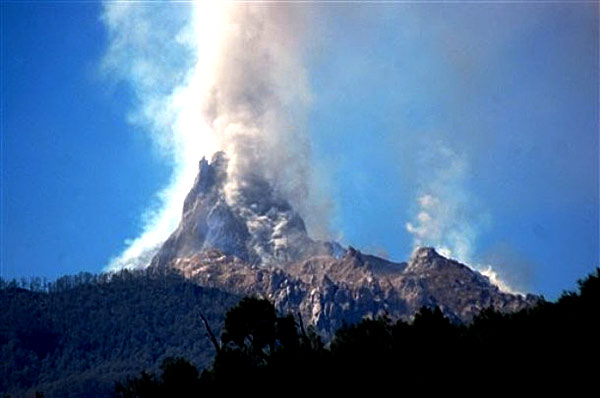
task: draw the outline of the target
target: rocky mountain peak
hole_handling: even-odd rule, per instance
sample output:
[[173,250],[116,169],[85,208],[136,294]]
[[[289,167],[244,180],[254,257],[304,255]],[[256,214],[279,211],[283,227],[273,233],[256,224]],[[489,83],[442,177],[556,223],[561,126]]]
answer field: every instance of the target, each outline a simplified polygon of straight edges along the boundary
[[358,250],[351,246],[349,246],[347,250],[345,252],[342,258],[342,260],[348,263],[351,263],[357,266],[360,266],[364,264],[364,259],[363,261],[362,253]]
[[433,247],[429,247],[421,246],[422,247],[417,247],[413,252],[411,257],[411,261],[427,260],[432,259],[437,257],[441,257]]
[[538,300],[534,296],[523,297],[502,292],[485,277],[465,265],[442,256],[433,247],[420,247],[414,251],[408,263],[395,262],[364,253],[352,247],[344,248],[336,242],[320,242],[309,238],[303,219],[264,177],[250,172],[232,181],[228,173],[228,160],[224,153],[218,152],[209,161],[202,159],[199,164],[198,176],[185,200],[181,222],[153,259],[152,266],[174,268],[203,286],[216,287],[237,294],[262,296],[271,299],[279,310],[300,313],[305,320],[327,334],[345,323],[358,321],[366,316],[374,317],[382,314],[401,319],[408,319],[423,306],[439,306],[451,319],[467,321],[484,308],[491,307],[504,311],[514,311],[533,304]]
[[235,181],[231,181],[228,172],[228,160],[224,152],[216,152],[209,163],[204,157],[199,163],[199,170],[193,186],[184,201],[182,218],[178,227],[164,244],[152,261],[152,266],[167,266],[173,259],[180,258],[211,249],[216,249],[252,264],[262,265],[287,263],[318,254],[332,255],[340,251],[339,246],[331,242],[321,242],[310,240],[303,220],[287,201],[276,192],[268,181],[259,175],[248,172],[242,177],[237,176]]
[[208,196],[212,191],[215,195],[219,193],[215,191],[222,190],[226,179],[228,160],[223,152],[218,152],[214,154],[210,163],[209,163],[204,156],[199,163],[199,171],[193,185],[184,202],[183,210],[183,214],[189,212],[199,196]]

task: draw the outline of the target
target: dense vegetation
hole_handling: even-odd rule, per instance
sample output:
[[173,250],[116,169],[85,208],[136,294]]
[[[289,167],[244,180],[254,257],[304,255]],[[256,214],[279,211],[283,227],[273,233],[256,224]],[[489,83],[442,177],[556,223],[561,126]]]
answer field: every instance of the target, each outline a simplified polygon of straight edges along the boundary
[[308,331],[290,315],[278,316],[270,302],[247,297],[226,314],[224,329],[220,341],[214,341],[217,353],[212,369],[200,373],[184,359],[172,359],[163,363],[161,377],[144,373],[117,386],[115,393],[121,398],[196,397],[237,391],[242,388],[249,394],[260,392],[267,396],[284,391],[317,391],[319,396],[324,390],[348,391],[366,387],[372,389],[385,386],[405,392],[409,390],[424,393],[441,390],[472,391],[476,387],[486,389],[479,392],[505,388],[541,387],[562,384],[573,388],[594,384],[598,369],[600,319],[598,305],[600,301],[600,269],[579,283],[579,293],[566,293],[555,303],[544,302],[532,309],[512,314],[502,314],[491,311],[484,312],[469,325],[452,324],[439,309],[422,308],[411,324],[384,319],[366,320],[339,330],[327,348],[314,333]]
[[86,397],[153,398],[210,396],[243,389],[249,394],[260,392],[270,396],[281,390],[317,391],[389,386],[398,391],[418,390],[422,392],[444,389],[467,391],[477,387],[500,387],[569,382],[579,386],[594,380],[598,368],[600,311],[600,268],[579,283],[579,292],[566,293],[556,302],[541,302],[537,307],[512,314],[485,311],[469,325],[453,324],[436,308],[422,308],[411,324],[383,318],[363,321],[340,329],[331,342],[325,344],[311,327],[305,327],[296,314],[278,314],[269,301],[253,298],[240,299],[215,289],[202,288],[173,273],[135,272],[95,276],[84,274],[48,284],[35,280],[20,283],[0,281],[0,299],[4,308],[0,314],[0,391],[6,396],[17,397],[42,391],[45,397]]
[[125,271],[114,275],[99,275],[83,274],[65,277],[49,284],[37,279],[7,282],[0,280],[0,376],[0,397],[6,396],[19,397],[27,394],[35,397],[35,391],[43,391],[46,397],[107,397],[114,388],[115,381],[137,374],[143,369],[155,372],[165,357],[184,356],[201,368],[211,364],[215,350],[206,335],[200,313],[219,331],[226,311],[238,302],[239,298],[219,290],[200,287],[184,278],[169,272]]

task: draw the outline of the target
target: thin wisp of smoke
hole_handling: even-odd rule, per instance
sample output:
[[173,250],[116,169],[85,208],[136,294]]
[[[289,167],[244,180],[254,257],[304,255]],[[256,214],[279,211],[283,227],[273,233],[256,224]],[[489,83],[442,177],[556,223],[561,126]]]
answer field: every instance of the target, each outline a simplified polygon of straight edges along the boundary
[[464,186],[468,170],[468,165],[465,159],[444,144],[440,143],[428,147],[419,157],[423,174],[420,178],[421,183],[420,192],[417,199],[418,209],[413,221],[406,223],[406,229],[414,236],[414,247],[427,245],[435,247],[445,256],[451,256],[462,261],[467,261],[471,256],[476,237],[475,219],[472,202]]
[[475,253],[477,237],[486,220],[485,212],[480,210],[466,186],[468,173],[468,163],[465,156],[458,153],[444,143],[439,142],[435,145],[431,145],[420,154],[421,170],[426,171],[427,175],[422,175],[420,179],[423,183],[417,198],[417,205],[413,221],[406,223],[405,227],[407,231],[413,235],[413,247],[430,246],[435,247],[444,257],[453,258],[475,269],[485,276],[501,290],[510,293],[519,293],[505,282],[501,278],[491,265],[481,265],[474,263],[473,257]]

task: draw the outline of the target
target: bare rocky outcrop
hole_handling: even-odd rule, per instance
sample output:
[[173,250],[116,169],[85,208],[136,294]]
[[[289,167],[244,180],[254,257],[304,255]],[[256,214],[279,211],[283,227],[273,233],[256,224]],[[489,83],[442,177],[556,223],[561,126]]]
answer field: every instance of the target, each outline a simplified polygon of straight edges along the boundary
[[191,190],[184,201],[182,219],[177,229],[167,240],[151,262],[152,267],[166,267],[173,259],[186,257],[207,249],[216,249],[254,265],[270,265],[287,263],[314,255],[336,255],[344,251],[338,243],[314,241],[308,236],[304,222],[287,201],[280,197],[264,179],[257,175],[249,173],[244,178],[244,182],[233,195],[227,193],[227,173],[228,161],[224,153],[217,152],[210,163],[204,157],[200,162],[198,175]]
[[227,158],[219,152],[209,164],[204,158],[200,163],[199,175],[185,201],[181,223],[153,259],[151,267],[175,269],[202,286],[216,287],[236,294],[257,295],[271,299],[279,310],[300,313],[306,323],[312,324],[323,333],[330,335],[343,324],[356,322],[365,317],[388,316],[393,319],[409,319],[423,306],[439,306],[452,320],[467,322],[482,310],[489,307],[502,311],[516,311],[534,304],[540,299],[532,295],[522,296],[503,292],[486,277],[465,265],[440,255],[432,248],[423,247],[415,250],[408,263],[399,263],[363,253],[351,247],[345,249],[336,242],[313,241],[308,235],[302,219],[286,201],[276,195],[267,182],[255,176],[250,177],[235,201],[228,199],[225,193],[227,178]]

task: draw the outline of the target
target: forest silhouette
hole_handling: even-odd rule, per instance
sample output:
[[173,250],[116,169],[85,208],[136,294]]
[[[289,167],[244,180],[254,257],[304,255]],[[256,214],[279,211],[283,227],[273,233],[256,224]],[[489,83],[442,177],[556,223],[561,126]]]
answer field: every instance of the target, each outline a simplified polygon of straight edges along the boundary
[[422,308],[411,323],[386,318],[366,319],[357,324],[343,326],[326,345],[311,326],[306,328],[298,315],[278,314],[269,300],[249,297],[243,299],[226,313],[224,326],[220,338],[216,337],[207,321],[203,323],[216,351],[212,367],[200,373],[193,364],[182,358],[169,358],[164,361],[158,374],[144,373],[116,384],[114,395],[120,398],[198,397],[229,393],[275,395],[283,391],[317,391],[357,392],[360,386],[375,389],[387,385],[405,391],[428,393],[443,391],[472,391],[477,387],[489,392],[499,388],[513,391],[527,387],[539,388],[557,385],[579,388],[587,384],[593,385],[598,374],[600,267],[578,283],[578,292],[566,292],[555,302],[542,301],[534,307],[515,313],[504,313],[485,309],[469,324],[452,323],[439,308]]

